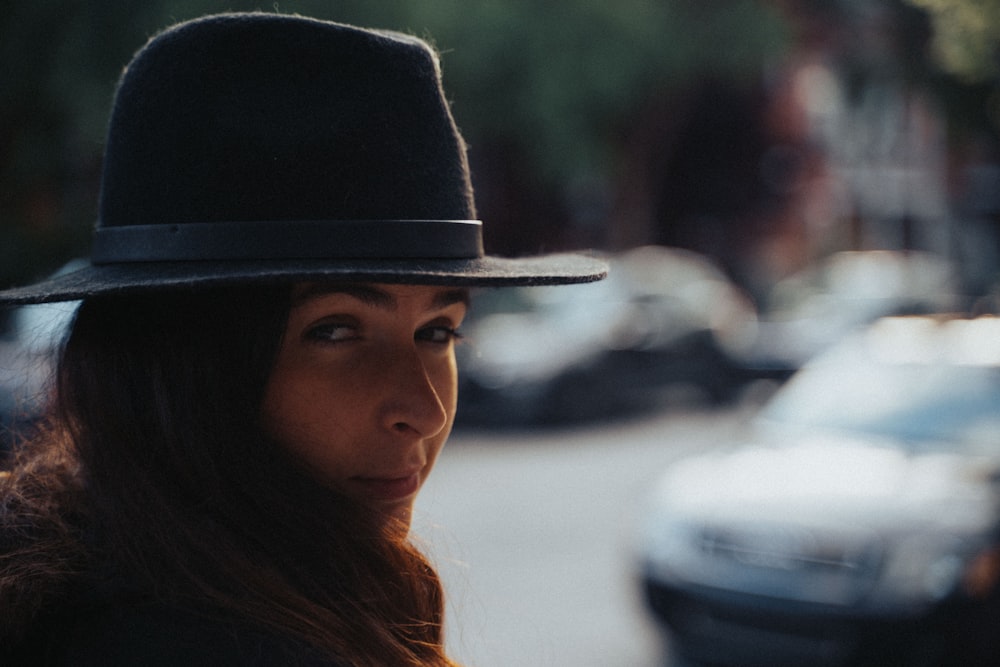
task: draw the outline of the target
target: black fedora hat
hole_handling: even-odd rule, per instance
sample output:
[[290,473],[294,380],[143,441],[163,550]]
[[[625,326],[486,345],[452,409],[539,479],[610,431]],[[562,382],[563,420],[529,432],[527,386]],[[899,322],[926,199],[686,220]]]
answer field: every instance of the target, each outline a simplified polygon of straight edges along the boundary
[[157,35],[136,54],[119,82],[106,143],[99,214],[88,266],[26,287],[0,290],[0,304],[47,302],[160,289],[277,281],[342,280],[476,286],[563,284],[599,280],[607,269],[602,261],[578,253],[514,259],[484,255],[480,222],[476,218],[465,147],[443,95],[437,53],[418,38],[296,16],[250,13],[214,15],[182,23]]

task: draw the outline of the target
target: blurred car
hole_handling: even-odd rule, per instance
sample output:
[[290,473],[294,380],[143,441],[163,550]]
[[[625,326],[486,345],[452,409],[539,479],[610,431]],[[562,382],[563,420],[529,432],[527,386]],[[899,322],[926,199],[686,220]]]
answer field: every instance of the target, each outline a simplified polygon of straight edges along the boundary
[[681,460],[663,473],[642,526],[639,552],[645,601],[681,664],[751,665],[1000,665],[1000,317],[970,319],[918,317],[885,318],[820,355],[789,380],[757,414],[743,441]]
[[[0,334],[0,457],[11,447],[15,431],[30,426],[37,418],[44,405],[51,379],[58,349],[80,302],[59,302],[27,305],[9,309],[5,321],[6,327]],[[76,260],[61,268],[59,273],[71,271],[80,265],[80,260]]]
[[730,361],[728,348],[736,344],[756,315],[748,299],[707,259],[689,251],[649,245],[609,257],[610,273],[606,280],[584,285],[552,287],[538,286],[477,292],[473,310],[463,328],[466,343],[459,347],[460,386],[457,425],[483,426],[556,424],[619,416],[661,403],[665,391],[682,392],[716,402],[728,399],[743,381],[739,370]]
[[853,331],[885,316],[954,312],[963,308],[956,271],[949,261],[933,253],[913,251],[868,250],[836,252],[810,267],[774,283],[761,306],[755,339],[738,351],[737,357],[748,369],[769,370],[775,374],[794,372],[806,361]]

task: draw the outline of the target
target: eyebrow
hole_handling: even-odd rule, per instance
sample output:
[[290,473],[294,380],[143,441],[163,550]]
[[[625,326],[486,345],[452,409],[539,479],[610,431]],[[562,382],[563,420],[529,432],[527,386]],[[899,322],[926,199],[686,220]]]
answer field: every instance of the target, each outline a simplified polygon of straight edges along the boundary
[[[397,306],[396,298],[391,294],[372,285],[357,283],[310,283],[295,291],[292,298],[292,307],[297,306],[309,300],[330,294],[344,294],[356,299],[369,306],[389,310],[395,310]],[[467,288],[444,288],[436,292],[431,303],[432,308],[443,308],[455,304],[462,304],[468,307],[470,303],[470,294]]]

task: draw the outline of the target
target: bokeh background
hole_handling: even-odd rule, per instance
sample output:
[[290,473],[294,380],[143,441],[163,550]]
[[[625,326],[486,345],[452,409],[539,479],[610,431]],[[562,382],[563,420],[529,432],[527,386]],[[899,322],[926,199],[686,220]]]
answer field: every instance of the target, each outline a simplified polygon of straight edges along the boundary
[[[417,528],[440,565],[449,593],[449,643],[457,658],[482,667],[514,665],[651,666],[662,662],[661,642],[641,602],[630,540],[647,488],[668,463],[740,432],[762,381],[780,382],[810,354],[851,328],[884,313],[936,311],[996,312],[1000,296],[1000,0],[470,0],[398,1],[332,0],[261,2],[193,0],[0,0],[0,287],[26,283],[86,254],[97,207],[104,134],[115,85],[124,64],[149,37],[171,23],[211,12],[245,10],[297,13],[371,27],[394,28],[430,39],[443,53],[445,87],[467,143],[488,252],[507,255],[582,249],[608,254],[623,280],[585,292],[514,292],[514,305],[488,293],[477,301],[465,364],[459,427],[420,501]],[[0,371],[25,358],[11,312],[0,312],[0,341],[15,348]],[[695,383],[709,379],[698,402],[666,385]],[[485,321],[508,308],[519,318]]]
[[74,256],[84,255],[94,219],[104,130],[115,83],[123,64],[148,37],[172,22],[212,11],[256,10],[298,13],[369,26],[396,28],[430,38],[444,54],[445,82],[458,121],[469,142],[478,200],[491,253],[512,254],[576,248],[615,250],[651,243],[690,248],[715,259],[738,284],[760,299],[772,282],[830,253],[846,249],[907,248],[931,250],[958,261],[968,291],[987,291],[997,272],[998,45],[1000,2],[975,0],[597,0],[380,2],[342,0],[261,2],[78,0],[3,1],[0,5],[0,285],[16,284],[46,274]]

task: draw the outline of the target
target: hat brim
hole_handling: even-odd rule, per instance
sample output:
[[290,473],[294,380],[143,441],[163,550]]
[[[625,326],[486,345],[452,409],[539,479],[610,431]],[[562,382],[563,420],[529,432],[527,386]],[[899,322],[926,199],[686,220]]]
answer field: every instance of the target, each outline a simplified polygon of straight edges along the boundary
[[335,281],[401,283],[477,287],[492,287],[571,284],[598,281],[607,275],[607,265],[602,259],[580,254],[565,253],[521,258],[487,256],[472,259],[380,260],[308,260],[204,262],[155,262],[91,265],[26,286],[0,291],[0,306],[78,300],[104,295],[120,295],[176,289],[317,281]]

